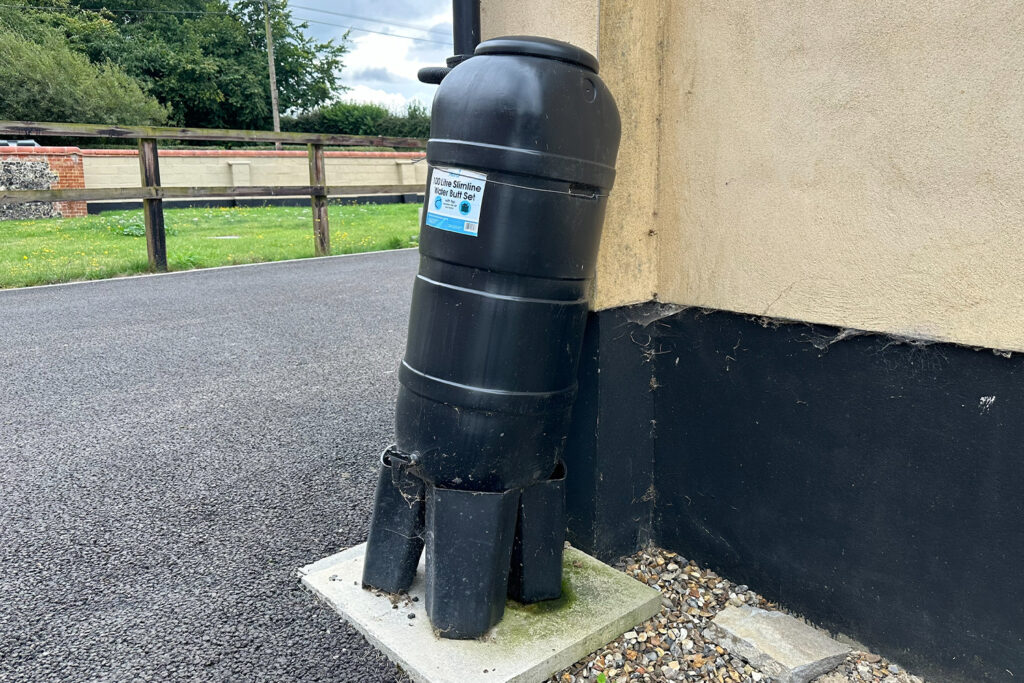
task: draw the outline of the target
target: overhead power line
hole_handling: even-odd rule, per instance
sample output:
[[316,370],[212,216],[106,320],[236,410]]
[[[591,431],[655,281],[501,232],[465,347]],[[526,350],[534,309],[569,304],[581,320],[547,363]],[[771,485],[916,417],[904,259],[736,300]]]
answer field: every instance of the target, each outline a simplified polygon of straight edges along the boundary
[[451,41],[443,41],[400,34],[351,26],[344,25],[328,22],[302,17],[294,17],[300,21],[347,29],[356,31],[376,34],[405,39],[433,43],[446,46],[451,45]]
[[[451,41],[444,41],[389,32],[327,22],[319,20],[301,17],[294,17],[300,21],[347,29],[355,31],[383,35],[402,39],[426,42],[442,45],[450,45]],[[115,13],[142,14],[200,15],[230,16],[232,13],[220,12],[180,10],[121,9],[105,7],[103,10]],[[0,4],[0,8],[28,10],[55,11],[71,12],[76,11],[101,11],[99,10],[84,10],[78,7],[49,7],[32,5],[12,4]],[[375,19],[365,19],[386,25],[394,22]],[[331,12],[327,12],[331,14],[338,14]]]
[[444,36],[450,35],[450,32],[441,30],[424,28],[414,25],[397,22],[389,19],[387,20],[327,10],[306,6],[293,4],[289,4],[289,7],[342,17],[379,23],[384,25],[395,26],[412,29]]

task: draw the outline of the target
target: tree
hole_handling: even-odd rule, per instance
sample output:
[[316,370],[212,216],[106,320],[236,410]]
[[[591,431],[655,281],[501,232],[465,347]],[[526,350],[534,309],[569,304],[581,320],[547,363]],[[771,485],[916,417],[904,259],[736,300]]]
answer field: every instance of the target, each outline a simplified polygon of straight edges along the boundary
[[[153,97],[145,92],[139,83],[117,66],[108,62],[94,63],[85,55],[73,49],[62,32],[41,22],[31,23],[31,16],[12,17],[10,13],[0,14],[0,109],[0,119],[17,120],[40,120],[119,124],[145,124],[164,123],[168,111]],[[24,30],[31,24],[32,31]]]
[[[95,62],[112,61],[147,85],[150,91],[171,110],[170,119],[177,125],[195,127],[269,129],[272,123],[262,0],[241,0],[230,6],[223,0],[122,0],[117,3],[119,10],[141,10],[137,12],[105,12],[103,0],[72,0],[74,5],[96,15],[109,15],[117,31],[113,34],[94,32],[78,39],[82,50]],[[328,101],[341,91],[339,76],[346,47],[332,41],[318,42],[304,34],[309,25],[293,20],[283,0],[271,0],[270,5],[281,110],[306,110]],[[167,13],[150,13],[158,9]]]
[[425,107],[418,102],[409,103],[404,112],[393,112],[378,104],[366,103],[336,102],[300,114],[296,116],[282,118],[282,130],[315,133],[334,133],[356,135],[381,135],[391,137],[429,138],[430,116]]
[[[5,31],[0,76],[0,101],[9,119],[14,111],[32,114],[26,118],[127,124],[163,121],[187,127],[270,129],[271,117],[263,0],[237,0],[230,5],[227,0],[117,0],[115,10],[105,9],[109,0],[33,0],[34,10],[0,6],[0,30]],[[307,35],[308,25],[293,18],[284,0],[267,0],[277,52],[275,62],[282,113],[302,114],[328,104],[346,89],[339,82],[347,35],[338,43],[317,41]],[[381,134],[381,127],[404,125],[384,109],[364,112],[353,124],[370,134]],[[376,123],[368,129],[360,122],[372,117]],[[337,112],[343,120],[347,112]]]
[[[266,4],[270,12],[281,106],[282,111],[294,110],[305,111],[324,104],[348,88],[340,85],[339,77],[343,64],[342,58],[347,51],[344,41],[348,38],[348,31],[343,36],[341,45],[331,40],[319,43],[304,33],[309,27],[308,23],[294,20],[285,0],[269,0]],[[264,26],[264,0],[238,0],[232,5],[231,12],[238,17],[251,41],[254,50],[265,56],[267,49]]]
[[430,114],[424,105],[416,100],[408,104],[403,114],[390,114],[381,127],[379,134],[387,136],[425,138],[430,136]]

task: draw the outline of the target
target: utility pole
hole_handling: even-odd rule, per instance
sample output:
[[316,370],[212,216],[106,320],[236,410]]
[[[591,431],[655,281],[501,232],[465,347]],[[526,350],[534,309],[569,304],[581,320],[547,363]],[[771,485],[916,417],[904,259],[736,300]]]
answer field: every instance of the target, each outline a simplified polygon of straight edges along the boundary
[[[280,133],[280,122],[276,76],[273,40],[268,3],[264,1],[266,35],[271,98],[273,121],[273,130]],[[282,143],[276,141],[275,149],[282,150]]]

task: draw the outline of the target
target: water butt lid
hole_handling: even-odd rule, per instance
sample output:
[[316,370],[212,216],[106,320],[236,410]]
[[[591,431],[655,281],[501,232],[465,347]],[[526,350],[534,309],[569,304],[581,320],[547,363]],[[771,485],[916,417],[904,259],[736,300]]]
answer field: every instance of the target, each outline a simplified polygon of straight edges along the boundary
[[574,64],[590,70],[597,73],[599,68],[599,60],[588,52],[569,43],[548,38],[529,36],[507,36],[488,40],[478,45],[475,51],[475,55],[523,55],[553,59]]

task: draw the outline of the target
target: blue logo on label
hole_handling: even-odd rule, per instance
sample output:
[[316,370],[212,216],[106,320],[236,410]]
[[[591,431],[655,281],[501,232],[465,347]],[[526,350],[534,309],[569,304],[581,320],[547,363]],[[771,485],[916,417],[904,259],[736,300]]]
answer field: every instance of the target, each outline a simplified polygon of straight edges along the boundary
[[459,211],[464,215],[468,214],[471,210],[471,206],[469,202],[463,200],[459,207]]
[[442,205],[442,200],[440,196],[436,196],[434,203],[435,208],[440,209]]

